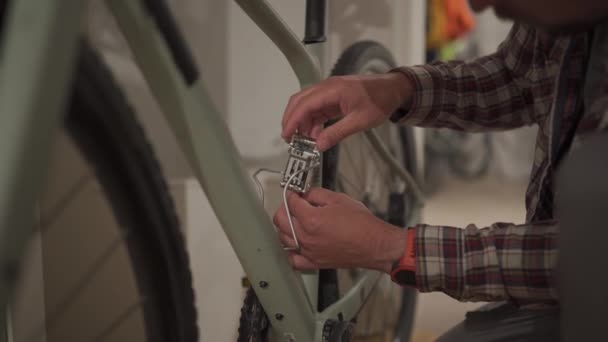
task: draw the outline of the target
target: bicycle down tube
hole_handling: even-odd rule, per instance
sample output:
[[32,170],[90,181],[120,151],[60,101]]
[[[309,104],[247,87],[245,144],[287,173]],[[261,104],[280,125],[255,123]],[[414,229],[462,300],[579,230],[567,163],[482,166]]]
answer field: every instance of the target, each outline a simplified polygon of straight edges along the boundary
[[[268,315],[275,332],[285,338],[294,338],[298,341],[314,341],[314,308],[308,298],[301,278],[290,266],[269,218],[263,209],[248,177],[244,172],[238,151],[223,119],[212,104],[200,78],[188,85],[172,59],[171,52],[159,32],[153,17],[142,1],[105,0],[128,42],[134,57],[164,113],[203,188],[210,203]],[[262,287],[258,284],[263,281],[269,285]]]
[[[288,61],[298,80],[301,88],[317,83],[321,80],[321,73],[318,63],[278,15],[265,1],[235,0],[242,9],[275,44],[280,50]],[[308,296],[310,302],[315,309],[318,298],[318,271],[308,271],[301,274]]]

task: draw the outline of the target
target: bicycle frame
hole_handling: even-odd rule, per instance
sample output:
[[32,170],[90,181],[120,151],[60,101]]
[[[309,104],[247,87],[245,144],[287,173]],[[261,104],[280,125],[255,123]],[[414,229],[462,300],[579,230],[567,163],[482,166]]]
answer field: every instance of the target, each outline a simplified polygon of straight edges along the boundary
[[[323,328],[328,319],[349,321],[356,316],[380,275],[377,271],[365,271],[350,291],[337,302],[322,312],[317,312],[317,274],[302,275],[291,268],[273,227],[244,171],[237,148],[224,121],[213,105],[200,77],[187,83],[171,56],[170,49],[142,0],[105,0],[126,38],[137,62],[217,216],[271,322],[276,337],[286,341],[321,341]],[[0,305],[6,304],[10,287],[15,278],[6,262],[20,259],[25,243],[31,232],[34,205],[44,176],[51,143],[60,124],[83,15],[83,0],[48,1],[17,0],[11,6],[3,39],[0,87],[0,226],[0,260],[6,263],[0,264]],[[265,0],[235,0],[239,5],[274,42],[287,58],[302,87],[321,81],[321,73],[316,61]],[[385,150],[381,157],[391,159],[378,138],[375,148]],[[46,88],[51,79],[54,86]]]

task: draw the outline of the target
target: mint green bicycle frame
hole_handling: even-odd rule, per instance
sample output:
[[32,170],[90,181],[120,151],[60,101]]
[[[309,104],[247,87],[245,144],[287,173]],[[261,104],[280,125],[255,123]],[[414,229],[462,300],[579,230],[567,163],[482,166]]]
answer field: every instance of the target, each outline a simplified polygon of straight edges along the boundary
[[[105,0],[130,46],[136,61],[164,113],[208,198],[271,322],[274,334],[280,341],[321,341],[322,327],[328,319],[338,319],[339,314],[345,321],[354,318],[381,274],[375,271],[365,271],[350,291],[337,302],[322,312],[316,311],[318,278],[316,273],[302,275],[291,268],[270,221],[250,183],[226,124],[213,105],[203,84],[204,75],[191,85],[186,84],[170,56],[169,50],[142,0]],[[49,149],[61,123],[83,18],[85,0],[17,0],[11,2],[5,25],[0,61],[0,307],[5,307],[14,282],[14,266],[22,255],[24,246],[32,232],[34,207],[44,178],[49,156]],[[235,0],[285,55],[303,87],[321,81],[321,74],[315,59],[272,9],[265,0]],[[367,133],[382,157],[396,169],[421,203],[422,195],[408,173],[397,165],[380,141]],[[261,280],[269,284],[263,288],[259,286]]]

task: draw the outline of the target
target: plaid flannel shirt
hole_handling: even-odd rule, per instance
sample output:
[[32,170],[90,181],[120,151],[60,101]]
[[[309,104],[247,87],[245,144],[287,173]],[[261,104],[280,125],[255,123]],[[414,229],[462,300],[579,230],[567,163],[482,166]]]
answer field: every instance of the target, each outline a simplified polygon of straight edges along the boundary
[[[588,34],[551,37],[525,25],[515,24],[506,40],[500,45],[496,53],[469,62],[451,61],[396,69],[408,77],[415,89],[413,101],[403,117],[393,117],[393,121],[408,125],[427,127],[444,127],[469,131],[505,130],[535,124],[539,126],[533,167],[526,195],[527,219],[525,224],[496,223],[488,227],[478,227],[472,224],[463,229],[454,227],[422,225],[416,226],[416,287],[422,292],[441,291],[461,301],[485,301],[508,300],[521,304],[532,302],[555,302],[557,298],[556,275],[558,227],[552,212],[552,189],[553,169],[561,149],[567,150],[578,125],[586,62],[588,58]],[[558,114],[562,118],[558,131],[552,118]]]

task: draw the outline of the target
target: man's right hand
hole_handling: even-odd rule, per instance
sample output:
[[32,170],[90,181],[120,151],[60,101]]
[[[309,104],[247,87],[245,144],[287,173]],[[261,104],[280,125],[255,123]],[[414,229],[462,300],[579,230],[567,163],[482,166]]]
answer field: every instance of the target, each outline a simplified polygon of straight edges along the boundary
[[[335,76],[303,90],[291,96],[284,114],[282,122],[282,137],[288,141],[297,130],[301,134],[315,138],[317,142],[317,148],[321,151],[327,150],[349,135],[378,126],[388,119],[391,114],[400,107],[406,105],[411,101],[412,87],[406,77],[398,71],[384,74],[366,75]],[[323,128],[323,124],[330,119],[344,118],[328,128]]]

